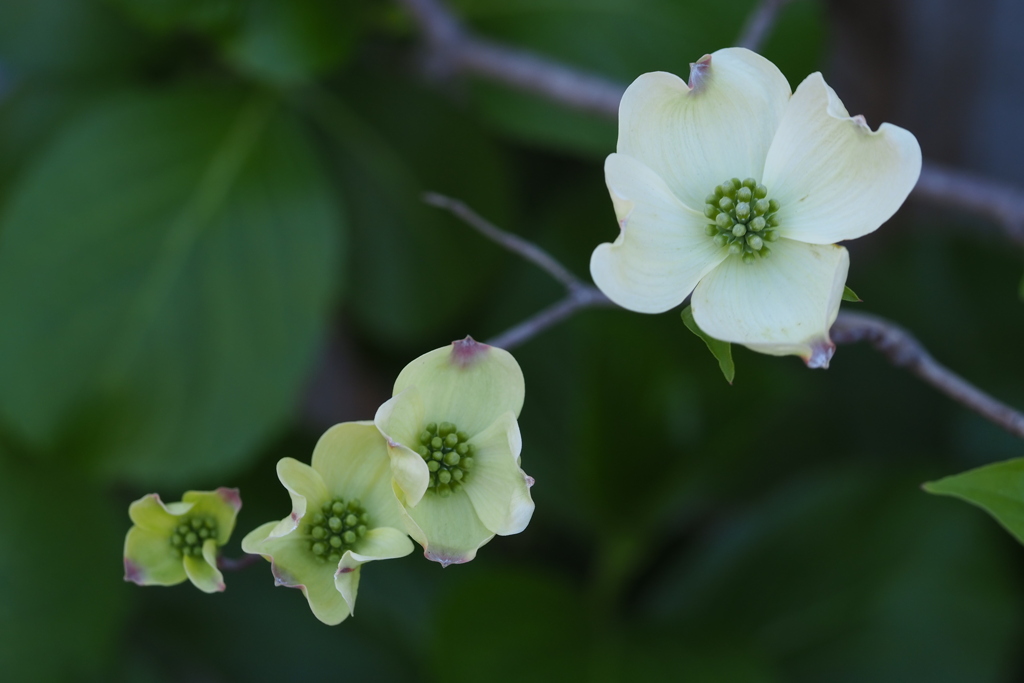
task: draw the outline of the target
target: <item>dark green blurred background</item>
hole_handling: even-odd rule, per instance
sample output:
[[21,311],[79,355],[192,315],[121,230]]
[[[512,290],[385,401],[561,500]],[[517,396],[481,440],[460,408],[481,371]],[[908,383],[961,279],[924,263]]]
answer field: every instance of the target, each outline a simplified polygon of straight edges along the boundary
[[[382,0],[0,0],[0,678],[11,681],[678,680],[702,682],[1010,682],[1024,674],[1024,553],[994,522],[966,504],[921,493],[920,482],[1024,453],[1021,444],[886,362],[868,347],[841,347],[828,372],[738,349],[734,387],[675,315],[588,311],[515,350],[529,388],[520,422],[537,511],[526,533],[490,543],[473,563],[444,570],[419,556],[367,566],[355,618],[331,629],[315,620],[298,591],[275,589],[265,563],[227,576],[228,592],[208,597],[187,585],[144,589],[122,582],[121,552],[129,501],[153,490],[174,501],[184,490],[240,485],[244,502],[230,556],[244,533],[290,509],[273,467],[280,456],[308,459],[318,435],[333,422],[371,418],[406,361],[468,333],[484,340],[552,302],[561,292],[549,278],[418,199],[424,189],[459,197],[497,223],[542,245],[583,277],[593,248],[616,233],[600,162],[615,147],[615,124],[484,82],[424,75],[415,26],[398,5]],[[786,8],[764,51],[795,84],[819,68],[852,110],[917,132],[926,156],[1024,187],[1023,7],[1013,0],[796,0]],[[942,361],[1008,403],[1024,406],[1020,252],[988,224],[911,201],[887,226],[852,245],[850,285],[865,301],[855,306],[905,324]],[[736,40],[753,0],[459,0],[457,10],[480,33],[625,82],[650,69],[687,74],[689,62]]]

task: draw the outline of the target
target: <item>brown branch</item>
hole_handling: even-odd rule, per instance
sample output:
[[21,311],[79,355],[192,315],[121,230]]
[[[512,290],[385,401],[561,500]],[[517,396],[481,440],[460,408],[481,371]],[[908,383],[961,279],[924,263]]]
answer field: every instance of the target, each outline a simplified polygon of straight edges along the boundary
[[971,409],[984,418],[1020,438],[1024,438],[1024,415],[1007,405],[989,396],[935,360],[916,338],[905,330],[893,323],[876,316],[857,313],[841,313],[832,328],[831,335],[834,342],[843,344],[866,341],[888,358],[893,365],[907,369],[955,401]]
[[[504,46],[476,36],[467,30],[440,0],[398,0],[415,19],[423,34],[428,52],[427,69],[448,76],[459,74],[478,75],[545,98],[568,107],[596,113],[613,118],[617,116],[618,103],[625,88],[623,84],[543,58],[527,51]],[[1024,244],[1024,191],[987,179],[926,162],[913,197],[983,216],[998,223],[1015,242]],[[779,9],[787,0],[763,0],[750,17],[739,41],[741,45],[757,47],[770,30]]]
[[791,0],[761,0],[748,17],[736,45],[758,52],[770,34],[776,22],[779,11]]
[[509,350],[531,339],[547,329],[570,317],[580,310],[599,307],[608,308],[617,307],[599,290],[594,286],[584,285],[569,292],[566,297],[493,338],[487,340],[487,344]]

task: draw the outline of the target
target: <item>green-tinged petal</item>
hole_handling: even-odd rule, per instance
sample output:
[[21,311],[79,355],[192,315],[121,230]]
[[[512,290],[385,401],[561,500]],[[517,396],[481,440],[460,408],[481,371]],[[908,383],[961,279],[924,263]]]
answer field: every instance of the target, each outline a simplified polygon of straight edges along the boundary
[[897,211],[917,182],[922,166],[921,150],[913,133],[884,122],[877,131],[871,131],[863,117],[851,117],[834,91],[825,82],[820,73],[813,73],[801,83],[789,104],[768,155],[763,180],[772,198],[779,201],[780,234],[788,238],[816,244],[827,244],[859,237],[875,230]]
[[292,502],[292,511],[290,515],[279,522],[275,529],[271,532],[271,536],[284,536],[295,529],[306,512],[308,506],[316,507],[329,499],[329,493],[320,474],[310,466],[291,458],[286,457],[278,461],[277,468],[278,478],[288,491]]
[[251,531],[242,539],[241,546],[243,551],[250,554],[261,554],[268,560],[271,558],[262,551],[262,543],[269,537],[271,533],[277,526],[279,522],[268,522]]
[[187,577],[181,559],[174,551],[170,543],[171,532],[154,531],[140,526],[134,526],[129,529],[125,539],[124,556],[125,580],[133,582],[141,586],[150,585],[170,586],[183,582]]
[[203,543],[202,556],[186,556],[183,561],[185,571],[190,581],[203,592],[210,593],[220,592],[226,589],[221,572],[216,568],[217,558],[217,543],[215,539],[208,539]]
[[386,440],[392,476],[410,504],[417,504],[429,485],[429,470],[420,455],[412,450],[412,446],[416,445],[418,435],[425,425],[424,408],[420,393],[416,386],[410,386],[399,392],[379,408],[375,416],[375,425]]
[[469,441],[474,448],[474,466],[464,487],[484,527],[498,535],[507,535],[519,533],[525,529],[533,515],[534,505],[530,493],[531,480],[518,465],[522,444],[521,436],[515,417],[512,413],[506,413],[486,430]]
[[723,181],[735,177],[760,179],[768,151],[791,94],[790,86],[780,71],[768,60],[744,48],[727,48],[706,56],[691,66],[690,86],[677,76],[662,72],[643,74],[628,87],[620,103],[618,152],[638,159],[658,174],[687,206],[695,209],[704,206],[704,197]]
[[525,393],[525,382],[519,365],[508,351],[480,343],[469,337],[424,354],[407,365],[396,380],[394,394],[399,394],[408,387],[417,386],[423,403],[424,417],[428,422],[453,422],[470,436],[486,429],[500,414],[511,411],[518,416],[523,404]]
[[368,531],[365,537],[358,542],[353,550],[347,551],[342,558],[339,569],[352,568],[366,562],[404,557],[413,551],[413,544],[405,533],[396,528],[388,527],[378,527]]
[[190,511],[193,514],[213,517],[217,523],[217,545],[225,545],[233,532],[238,512],[241,508],[242,504],[238,489],[221,487],[213,491],[188,491],[183,496],[183,501],[194,505]]
[[416,507],[405,506],[406,530],[424,549],[424,556],[445,566],[471,561],[479,548],[492,539],[495,534],[483,526],[464,488],[444,498],[434,493],[424,496]]
[[191,509],[192,503],[180,502],[164,504],[158,494],[149,494],[130,504],[129,509],[129,516],[132,522],[138,526],[154,532],[165,533],[169,537],[173,529],[181,521],[177,518]]
[[660,313],[679,305],[693,290],[700,278],[726,258],[728,249],[716,245],[704,230],[710,219],[681,203],[662,178],[638,160],[621,154],[611,154],[605,162],[605,176],[621,231],[615,242],[599,245],[591,257],[590,269],[594,282],[612,301],[629,310],[647,313]]
[[743,344],[756,351],[773,355],[800,355],[810,367],[827,367],[834,348],[827,334],[837,315],[849,264],[848,254],[844,248],[833,245],[818,246],[784,239],[772,244],[770,257],[748,265],[737,257],[729,258],[700,282],[693,295],[692,308],[696,323],[709,335],[719,340]]
[[[353,567],[339,567],[334,576],[334,584],[335,590],[339,593],[349,609],[349,615],[354,615],[354,607],[356,600],[358,588],[360,580],[361,569],[358,564]],[[344,559],[342,563],[344,566]]]
[[338,567],[317,559],[310,552],[308,539],[297,534],[290,534],[283,537],[269,536],[260,543],[260,553],[271,558],[272,568],[276,585],[297,588],[301,590],[315,616],[324,623],[330,625],[338,624],[351,614],[351,607],[335,587],[334,574]]
[[[392,473],[387,442],[373,422],[364,421],[338,424],[326,431],[316,445],[312,458],[312,466],[321,476],[331,496],[347,500],[358,499],[371,516],[373,526],[401,527],[400,505],[391,487]],[[414,454],[422,466],[422,458]]]

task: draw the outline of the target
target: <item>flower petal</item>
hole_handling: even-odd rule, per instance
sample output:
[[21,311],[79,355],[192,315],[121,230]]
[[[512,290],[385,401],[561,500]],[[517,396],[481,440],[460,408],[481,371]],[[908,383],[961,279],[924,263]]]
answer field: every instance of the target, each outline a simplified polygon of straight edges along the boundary
[[494,534],[483,526],[464,488],[444,498],[432,492],[424,496],[417,506],[403,508],[406,518],[406,530],[424,549],[424,556],[445,566],[471,561],[479,548],[493,538]]
[[424,417],[427,422],[451,422],[471,436],[484,430],[501,414],[511,410],[517,417],[525,400],[525,383],[521,369],[513,357],[505,350],[480,343],[468,337],[425,354],[408,364],[402,371],[396,381],[393,394],[397,394],[412,386],[417,387],[423,403]]
[[[332,625],[338,624],[351,614],[351,607],[335,587],[334,574],[337,567],[316,558],[310,551],[308,538],[294,533],[282,537],[268,536],[258,544],[260,554],[270,557],[276,585],[300,589],[307,600],[314,615],[325,624]],[[249,534],[243,542],[243,548],[252,547],[252,542],[267,525],[263,526]]]
[[[392,474],[387,443],[372,421],[342,423],[331,427],[318,441],[312,457],[312,466],[321,476],[330,495],[348,501],[358,498],[371,517],[371,524],[376,527],[402,527],[400,505],[391,486]],[[414,454],[421,464],[423,459]]]
[[[268,522],[249,532],[241,541],[241,546],[243,551],[250,554],[263,554],[262,547],[262,543],[269,537],[271,533],[277,526],[278,522]],[[263,555],[269,561],[271,559],[269,555]]]
[[404,494],[409,504],[417,504],[422,497],[429,483],[429,471],[423,459],[410,448],[418,444],[418,435],[427,423],[424,414],[423,403],[417,386],[409,386],[382,405],[376,413],[374,423],[386,440],[392,476]]
[[190,581],[198,588],[204,592],[209,593],[221,592],[225,590],[225,586],[221,572],[216,568],[217,558],[217,540],[210,538],[203,543],[202,556],[187,556],[183,558],[184,569]]
[[310,466],[295,459],[286,457],[278,461],[277,468],[278,478],[288,491],[292,501],[292,511],[290,515],[279,522],[270,535],[276,537],[283,536],[294,530],[298,525],[300,520],[305,514],[308,506],[317,507],[328,500],[330,496],[320,474]]
[[525,529],[531,519],[534,509],[526,474],[519,466],[519,457],[522,446],[521,435],[513,413],[506,413],[486,430],[469,441],[474,448],[474,466],[464,486],[483,525],[491,531],[499,535],[507,535],[519,533]]
[[748,265],[738,257],[729,258],[700,282],[692,297],[693,314],[698,326],[713,338],[743,344],[757,351],[774,355],[798,354],[813,367],[826,367],[833,347],[827,333],[837,315],[849,264],[848,251],[836,245],[813,245],[783,239],[771,244],[771,256]]
[[347,567],[353,568],[363,563],[378,560],[392,559],[406,556],[413,551],[413,546],[407,535],[398,529],[389,527],[377,527],[368,531],[365,537],[356,544],[355,549],[347,551],[342,558],[339,569]]
[[234,530],[237,514],[241,507],[241,500],[237,489],[222,487],[212,491],[188,491],[183,496],[183,502],[192,503],[191,514],[209,516],[214,518],[217,523],[217,546],[226,544]]
[[135,525],[130,528],[125,539],[124,552],[125,580],[133,582],[141,586],[150,585],[170,586],[183,582],[187,577],[181,559],[174,551],[170,543],[171,530],[164,531],[156,531]]
[[758,54],[742,48],[727,48],[706,56],[691,66],[691,88],[677,76],[662,72],[643,74],[627,88],[619,106],[619,131],[617,151],[640,160],[666,181],[675,194],[691,209],[703,208],[704,198],[719,184],[732,177],[760,179],[767,154],[791,93],[789,83],[775,65]]
[[169,538],[174,528],[180,521],[178,517],[186,513],[192,508],[192,504],[187,502],[179,502],[164,504],[158,494],[154,493],[145,496],[131,503],[129,507],[129,516],[132,522],[136,525],[154,532],[164,533]]
[[922,163],[920,146],[912,133],[884,122],[877,131],[871,131],[862,117],[851,117],[834,91],[825,82],[820,73],[813,73],[801,83],[788,106],[767,158],[763,181],[768,188],[770,197],[779,201],[780,235],[791,239],[817,244],[829,244],[862,236],[873,231],[892,216],[905,200],[918,180]]
[[354,610],[361,573],[360,564],[353,567],[339,567],[334,576],[334,587],[348,607],[349,615],[354,615]]
[[703,230],[710,219],[682,204],[662,178],[638,160],[621,154],[611,154],[605,162],[605,176],[621,231],[615,242],[599,245],[592,254],[590,269],[594,282],[612,301],[629,310],[646,313],[660,313],[677,306],[690,294],[701,277],[721,262],[729,254],[725,248],[716,246]]

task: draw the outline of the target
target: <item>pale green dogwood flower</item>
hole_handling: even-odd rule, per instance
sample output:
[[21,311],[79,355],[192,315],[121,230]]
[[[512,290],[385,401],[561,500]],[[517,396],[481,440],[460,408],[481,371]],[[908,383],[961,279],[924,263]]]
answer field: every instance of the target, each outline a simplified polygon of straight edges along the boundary
[[664,71],[644,74],[631,84],[620,102],[617,152],[605,161],[606,180],[621,231],[614,243],[600,245],[591,256],[591,273],[596,284],[612,301],[628,309],[649,314],[667,311],[690,297],[695,321],[709,336],[773,355],[799,354],[810,367],[827,367],[834,349],[828,332],[837,315],[849,264],[847,250],[833,243],[870,234],[895,213],[916,183],[921,169],[921,151],[913,134],[886,122],[873,132],[860,115],[852,117],[818,72],[807,77],[793,94],[785,77],[771,62],[745,48],[727,48],[706,56],[691,66],[690,84]]
[[222,574],[217,567],[218,548],[227,543],[233,531],[237,515],[242,503],[237,489],[220,487],[214,491],[187,491],[180,502],[164,504],[158,494],[149,494],[129,505],[129,516],[134,524],[127,533],[124,548],[125,580],[141,585],[176,585],[188,579],[199,589],[208,593],[223,591],[225,587]]
[[424,556],[445,566],[472,560],[480,547],[496,535],[512,535],[526,529],[535,508],[529,490],[534,481],[520,469],[521,438],[517,422],[526,391],[521,368],[507,351],[476,342],[469,337],[419,357],[404,368],[396,381],[392,399],[383,404],[375,416],[376,425],[387,440],[396,490],[402,503],[409,533],[424,547]]
[[350,422],[335,425],[320,438],[313,453],[311,466],[290,458],[281,459],[277,466],[278,477],[291,496],[292,514],[278,522],[269,522],[248,533],[242,542],[244,552],[261,555],[270,562],[276,585],[299,588],[305,596],[315,616],[325,624],[336,625],[353,614],[362,564],[372,561],[402,557],[412,552],[413,545],[402,529],[404,522],[401,508],[392,488],[388,449],[372,422]]

